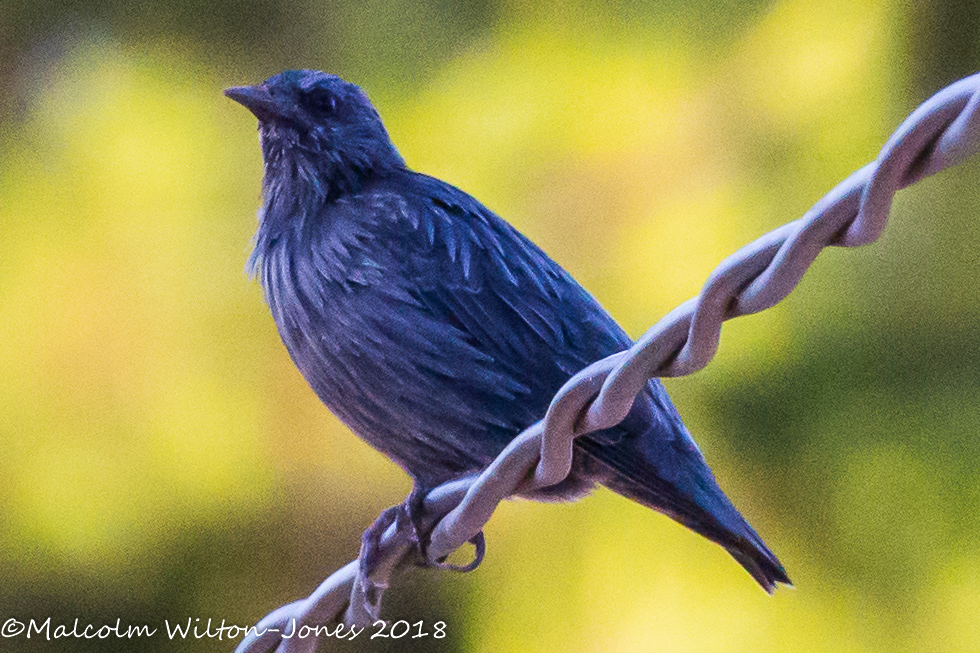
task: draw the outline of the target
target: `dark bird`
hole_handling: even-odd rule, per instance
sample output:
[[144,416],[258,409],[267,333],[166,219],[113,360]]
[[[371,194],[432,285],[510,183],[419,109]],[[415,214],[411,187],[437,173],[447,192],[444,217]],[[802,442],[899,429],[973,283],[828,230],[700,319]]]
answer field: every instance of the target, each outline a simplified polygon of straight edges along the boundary
[[[444,182],[408,169],[367,96],[355,85],[320,71],[298,70],[280,73],[260,84],[226,89],[226,95],[249,109],[258,119],[264,164],[263,207],[248,270],[260,279],[280,336],[298,368],[324,404],[365,441],[401,465],[421,491],[486,467],[517,434],[543,417],[555,393],[574,374],[590,363],[632,346],[631,339],[588,292],[532,242],[468,194]],[[768,591],[789,580],[781,564],[723,493],[659,381],[651,380],[621,424],[577,439],[570,477],[529,497],[542,500],[575,499],[599,484],[668,516],[723,546]]]

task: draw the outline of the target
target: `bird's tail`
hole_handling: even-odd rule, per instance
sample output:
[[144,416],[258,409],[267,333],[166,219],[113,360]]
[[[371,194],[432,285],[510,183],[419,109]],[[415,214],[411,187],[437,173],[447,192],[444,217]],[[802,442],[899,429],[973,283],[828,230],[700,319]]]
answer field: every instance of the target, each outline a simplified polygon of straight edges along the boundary
[[[676,447],[674,442],[661,443],[655,458],[642,451],[645,438],[630,438],[611,446],[580,438],[578,443],[607,470],[600,476],[604,485],[615,492],[665,514],[725,548],[769,594],[773,593],[778,583],[792,585],[785,570],[777,558],[719,488],[708,466],[695,448]],[[662,446],[673,449],[673,455],[665,456]]]

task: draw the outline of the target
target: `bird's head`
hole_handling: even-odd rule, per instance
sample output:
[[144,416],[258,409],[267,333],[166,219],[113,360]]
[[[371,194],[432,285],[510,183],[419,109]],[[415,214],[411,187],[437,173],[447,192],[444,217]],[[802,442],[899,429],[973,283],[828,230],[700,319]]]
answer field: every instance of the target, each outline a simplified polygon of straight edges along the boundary
[[246,107],[258,118],[266,170],[266,181],[301,181],[326,185],[325,192],[346,192],[369,176],[405,166],[404,162],[393,145],[377,111],[360,88],[336,76],[313,70],[289,70],[271,77],[258,85],[228,88],[224,94]]

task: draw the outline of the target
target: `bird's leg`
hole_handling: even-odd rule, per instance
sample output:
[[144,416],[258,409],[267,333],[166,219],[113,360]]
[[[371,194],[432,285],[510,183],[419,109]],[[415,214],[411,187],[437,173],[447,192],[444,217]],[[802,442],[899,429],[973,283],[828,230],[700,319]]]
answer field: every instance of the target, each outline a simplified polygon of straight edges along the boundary
[[359,571],[363,578],[370,578],[380,562],[381,546],[382,537],[390,525],[397,522],[398,516],[402,505],[397,505],[383,511],[362,536],[361,550],[359,556]]
[[363,534],[359,559],[360,574],[365,579],[369,579],[377,572],[379,565],[383,563],[381,541],[388,528],[394,523],[397,532],[407,533],[415,558],[412,562],[425,567],[423,512],[425,498],[429,490],[416,483],[411,492],[404,502],[386,509]]
[[427,562],[426,548],[428,539],[428,534],[422,523],[424,511],[424,501],[430,490],[416,482],[415,482],[409,495],[399,507],[403,509],[398,513],[398,528],[405,527],[410,528],[411,541],[421,560],[417,563],[421,566],[426,566]]
[[381,600],[388,583],[388,579],[398,565],[396,560],[394,566],[391,560],[386,560],[381,545],[384,534],[397,519],[399,505],[384,511],[363,534],[361,548],[358,559],[358,573],[351,591],[350,601],[343,620],[365,628],[379,619]]

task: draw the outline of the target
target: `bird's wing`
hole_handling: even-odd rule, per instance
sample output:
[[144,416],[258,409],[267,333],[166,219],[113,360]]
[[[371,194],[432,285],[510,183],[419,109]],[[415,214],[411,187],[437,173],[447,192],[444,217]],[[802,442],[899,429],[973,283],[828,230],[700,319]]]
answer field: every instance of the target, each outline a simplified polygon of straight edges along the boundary
[[542,417],[553,395],[570,376],[591,362],[629,346],[631,341],[596,301],[536,246],[465,193],[429,177],[412,174],[366,190],[357,200],[336,202],[308,233],[295,234],[292,247],[275,249],[263,268],[277,270],[265,280],[271,308],[293,358],[321,399],[363,438],[393,457],[416,478],[428,474],[434,481],[485,466],[516,434]]
[[495,369],[500,369],[526,389],[522,398],[523,405],[507,407],[515,415],[510,425],[522,428],[541,418],[555,393],[568,378],[590,363],[631,346],[631,340],[595,299],[533,243],[467,194],[434,179],[422,177],[425,192],[416,200],[424,237],[411,261],[409,275],[415,297],[438,323],[451,326],[456,337],[489,357]]

